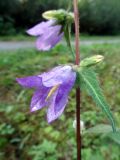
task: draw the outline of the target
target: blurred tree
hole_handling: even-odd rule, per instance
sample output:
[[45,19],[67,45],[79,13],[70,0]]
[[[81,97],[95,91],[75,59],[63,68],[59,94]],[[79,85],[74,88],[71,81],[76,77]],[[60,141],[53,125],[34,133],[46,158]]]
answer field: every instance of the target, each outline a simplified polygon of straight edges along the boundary
[[63,8],[67,8],[68,2],[69,0],[64,1],[62,0],[55,1],[51,0],[33,0],[35,1],[31,0],[22,0],[21,3],[21,9],[19,13],[19,20],[17,24],[18,24],[19,27],[21,24],[25,27],[32,26],[32,25],[37,23],[42,20],[42,16],[41,15],[44,11],[49,10]]
[[105,1],[97,0],[96,1],[90,0],[81,0],[80,3],[80,7],[81,23],[81,31],[83,32],[87,32],[91,34],[117,34],[119,32],[120,28],[120,20],[119,16],[120,12],[120,0],[103,0]]
[[[62,8],[67,9],[71,2],[73,1],[69,0],[56,0],[58,1],[50,0],[0,0],[0,34],[3,35],[13,34],[18,32],[24,30],[30,27],[31,27],[36,24],[42,20],[42,18],[41,14],[45,11],[47,10],[58,9]],[[120,12],[120,0],[103,0],[105,1],[97,0],[79,0],[79,4],[81,23],[81,32],[83,32],[91,34],[118,34],[120,31],[120,20],[119,16]]]
[[0,0],[0,15],[12,15],[16,13],[20,6],[20,1],[18,0]]
[[6,0],[0,0],[0,34],[2,35],[6,35],[15,34],[16,30],[15,32],[15,26],[14,28],[15,22],[14,17],[19,9],[20,9],[20,1],[18,0],[10,0],[12,1]]

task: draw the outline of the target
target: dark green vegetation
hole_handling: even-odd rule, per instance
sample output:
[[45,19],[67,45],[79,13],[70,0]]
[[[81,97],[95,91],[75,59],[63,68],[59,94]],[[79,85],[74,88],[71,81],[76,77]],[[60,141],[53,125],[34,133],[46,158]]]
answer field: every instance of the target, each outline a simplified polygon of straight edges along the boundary
[[104,34],[102,35],[111,34],[119,34],[120,32],[120,20],[119,16],[120,12],[120,1],[118,0],[94,0],[96,1],[88,0],[80,0],[80,7],[81,23],[81,31],[83,32],[87,32],[90,34],[100,34],[98,35]]
[[66,6],[68,5],[69,0],[64,1],[64,0],[61,1],[61,0],[56,1],[52,0],[45,0],[47,1],[41,0],[10,0],[12,1],[6,0],[1,0],[0,3],[0,35],[12,35],[17,33],[24,33],[25,35],[24,29],[27,28],[28,28],[41,21],[42,19],[42,15],[41,15],[44,11],[52,9],[67,8]]
[[[68,6],[72,0],[56,0],[58,1],[52,0],[10,0],[0,0],[0,35],[4,36],[7,35],[11,35],[20,33],[24,33],[25,34],[24,30],[36,24],[42,20],[42,18],[41,14],[46,10],[59,9],[63,8],[67,10]],[[103,35],[109,34],[107,35],[115,34],[119,34],[120,32],[120,17],[119,19],[120,11],[120,1],[118,0],[94,0],[96,1],[88,0],[80,0],[79,3],[79,7],[81,23],[81,31],[88,34],[105,34]]]
[[[18,34],[16,35],[12,35],[6,36],[8,35],[4,36],[0,36],[0,41],[35,41],[36,39],[36,37],[22,34]],[[119,40],[118,41],[120,40],[120,36],[118,35],[112,36],[114,35],[109,36],[111,35],[107,36],[94,36],[96,35],[90,36],[85,34],[81,34],[80,37],[80,39],[84,41],[84,40],[87,41],[85,40],[89,41],[96,40],[94,41],[99,40],[97,41],[101,40],[108,41],[106,40],[110,41],[109,40],[115,41]],[[72,41],[74,41],[74,36],[71,37]]]
[[[65,64],[66,62],[71,63],[71,56],[67,55],[68,51],[64,46],[59,46],[47,53],[43,52],[41,53],[34,50],[22,50],[11,52],[1,52],[0,55],[0,120],[0,160],[10,160],[56,160],[76,160],[76,151],[75,132],[72,127],[72,123],[75,118],[75,89],[73,89],[70,95],[69,102],[66,108],[64,113],[61,118],[50,125],[47,122],[45,116],[46,112],[46,108],[43,109],[34,113],[30,113],[29,108],[30,100],[33,93],[33,89],[24,89],[16,83],[15,78],[20,77],[31,75],[38,74],[47,70],[59,64]],[[97,54],[101,54],[105,56],[105,61],[99,65],[96,70],[99,71],[99,75],[101,84],[107,99],[110,105],[115,117],[118,127],[120,127],[119,116],[120,118],[120,93],[119,89],[120,79],[120,62],[119,64],[120,44],[108,45],[103,45],[81,46],[82,58],[93,55]],[[113,141],[104,135],[84,134],[86,135],[82,135],[82,150],[83,160],[120,160],[119,144]],[[87,93],[82,93],[81,114],[81,119],[85,122],[86,128],[88,128],[102,123],[107,124],[109,123],[107,119],[100,109],[95,106],[90,97],[85,94]]]

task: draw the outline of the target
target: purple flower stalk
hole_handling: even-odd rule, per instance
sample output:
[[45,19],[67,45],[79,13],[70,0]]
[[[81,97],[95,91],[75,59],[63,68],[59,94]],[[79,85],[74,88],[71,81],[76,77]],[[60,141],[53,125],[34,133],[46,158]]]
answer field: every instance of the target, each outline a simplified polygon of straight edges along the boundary
[[61,41],[62,38],[64,34],[65,33],[61,32],[61,30],[62,26],[60,25],[56,25],[56,21],[54,20],[48,20],[50,21],[42,22],[38,24],[32,28],[28,30],[27,31],[28,34],[35,36],[37,36],[36,46],[38,50],[47,51],[51,49],[60,41]]
[[71,66],[59,66],[54,68],[48,72],[46,72],[40,75],[32,76],[21,78],[17,78],[17,82],[24,87],[31,88],[35,88],[35,92],[32,98],[30,108],[31,112],[36,111],[46,106],[48,106],[47,114],[47,118],[48,122],[49,123],[53,121],[59,117],[63,112],[68,101],[68,95],[74,84],[76,79],[76,72],[74,71],[73,70]]

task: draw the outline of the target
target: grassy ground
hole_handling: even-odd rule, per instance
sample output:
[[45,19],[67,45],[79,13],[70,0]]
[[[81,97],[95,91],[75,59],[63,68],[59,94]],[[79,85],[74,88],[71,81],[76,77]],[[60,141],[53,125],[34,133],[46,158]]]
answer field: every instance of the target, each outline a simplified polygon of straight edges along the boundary
[[[18,35],[4,36],[0,36],[0,41],[34,41],[36,38],[32,36],[28,36],[26,33],[26,35],[22,34],[18,34]],[[120,40],[120,36],[119,35],[117,36],[93,36],[95,35],[92,36],[81,34],[80,38],[82,39],[80,40],[111,40],[109,39],[116,40]]]
[[26,34],[27,35],[21,34],[19,34],[17,35],[4,36],[0,36],[0,41],[34,41],[35,39],[35,37],[29,36]]
[[[72,63],[71,57],[68,50],[63,46],[58,46],[50,52],[42,53],[38,52],[35,50],[20,50],[8,53],[9,52],[1,52],[0,55],[0,120],[0,160],[10,160],[45,160],[76,160],[76,153],[75,132],[72,127],[72,123],[75,117],[75,90],[73,89],[70,95],[69,103],[66,108],[64,113],[61,118],[50,125],[47,124],[45,115],[46,113],[46,108],[39,111],[31,114],[29,111],[29,105],[33,90],[24,89],[16,83],[15,78],[20,77],[31,75],[38,74],[51,68],[59,64]],[[98,66],[97,71],[99,71],[99,75],[101,84],[107,99],[111,105],[111,110],[113,111],[118,127],[120,127],[119,119],[120,115],[120,93],[119,89],[120,79],[120,65],[119,61],[120,49],[120,44],[115,44],[113,45],[103,45],[81,46],[81,57],[83,58],[89,55],[101,54],[105,56],[105,61]],[[82,135],[82,154],[83,160],[119,160],[120,158],[119,145],[105,136],[103,135],[90,135]],[[108,124],[109,123],[104,115],[99,108],[96,107],[89,96],[86,95],[86,93],[82,93],[81,114],[81,119],[85,122],[86,128],[102,123]]]
[[100,36],[92,35],[93,36],[81,34],[81,40],[111,40],[109,39],[118,40],[120,39],[120,36],[119,35],[115,36],[114,35],[112,36],[108,36],[110,35],[106,36],[107,35],[103,36],[104,35]]

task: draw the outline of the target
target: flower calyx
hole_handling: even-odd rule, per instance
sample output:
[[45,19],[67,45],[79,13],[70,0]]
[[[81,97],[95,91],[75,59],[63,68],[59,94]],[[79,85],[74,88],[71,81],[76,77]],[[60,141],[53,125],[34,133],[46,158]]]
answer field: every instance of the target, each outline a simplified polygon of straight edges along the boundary
[[80,63],[79,65],[71,65],[71,66],[73,70],[74,71],[79,73],[82,69],[91,67],[96,65],[101,62],[104,58],[102,55],[97,55],[87,58],[83,59]]
[[48,20],[54,20],[52,19],[62,22],[68,20],[66,21],[73,22],[74,20],[74,14],[72,12],[68,12],[62,9],[58,9],[60,10],[51,10],[47,11],[42,14],[43,18],[47,19]]
[[80,64],[80,67],[90,67],[95,65],[101,62],[102,60],[103,62],[104,56],[100,55],[94,55],[94,56],[87,58],[83,59]]

